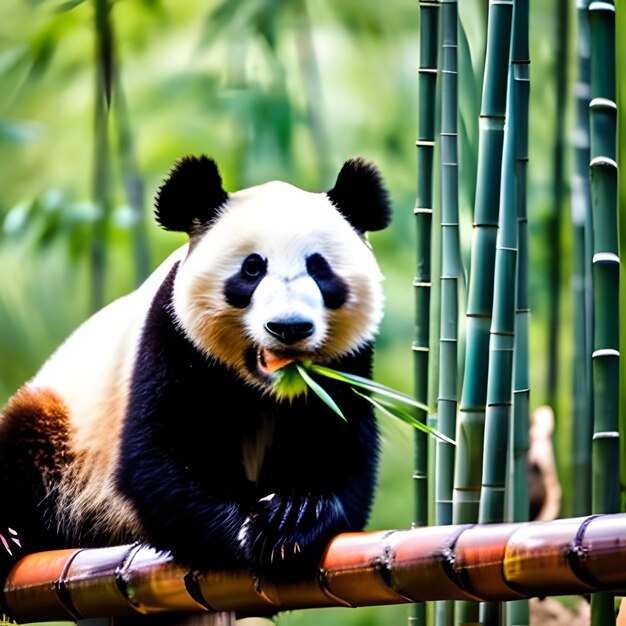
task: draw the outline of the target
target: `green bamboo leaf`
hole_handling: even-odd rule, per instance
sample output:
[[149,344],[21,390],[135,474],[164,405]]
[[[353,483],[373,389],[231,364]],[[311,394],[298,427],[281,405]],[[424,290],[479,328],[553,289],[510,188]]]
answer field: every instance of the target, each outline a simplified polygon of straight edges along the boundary
[[67,12],[72,10],[85,2],[87,0],[68,0],[60,3],[56,8],[56,12],[59,13]]
[[343,382],[348,383],[391,398],[399,402],[410,405],[424,411],[431,412],[428,406],[407,395],[366,378],[360,376],[339,371],[312,363],[308,368],[312,371],[323,376]]
[[303,365],[299,363],[294,363],[300,375],[314,393],[332,409],[336,413],[345,421],[348,421],[338,406],[331,397],[316,381],[311,378]]
[[425,424],[410,414],[383,400],[378,401],[354,389],[354,393],[368,400],[371,404],[384,413],[392,417],[398,418],[412,426],[426,433],[434,436],[452,445],[456,445],[455,441],[449,438],[435,429]]

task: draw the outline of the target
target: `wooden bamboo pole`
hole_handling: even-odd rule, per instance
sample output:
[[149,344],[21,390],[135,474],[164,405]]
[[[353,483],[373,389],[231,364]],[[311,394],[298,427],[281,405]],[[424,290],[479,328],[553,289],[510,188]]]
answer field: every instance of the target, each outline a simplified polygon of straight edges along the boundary
[[20,622],[154,614],[165,612],[255,612],[260,615],[304,608],[376,606],[441,600],[508,601],[537,596],[552,596],[626,590],[626,514],[620,513],[549,521],[475,525],[469,524],[340,534],[330,542],[321,560],[317,579],[291,584],[275,585],[269,580],[252,577],[247,571],[213,571],[203,574],[191,573],[175,565],[168,553],[158,552],[141,544],[105,548],[60,550],[27,555],[12,568],[4,587],[4,601],[13,618]]

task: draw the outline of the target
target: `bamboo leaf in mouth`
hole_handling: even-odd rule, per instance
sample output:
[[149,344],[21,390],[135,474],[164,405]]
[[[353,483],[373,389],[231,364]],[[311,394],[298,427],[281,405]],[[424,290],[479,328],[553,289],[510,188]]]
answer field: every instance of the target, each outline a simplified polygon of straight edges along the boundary
[[[347,421],[346,417],[332,397],[310,374],[314,374],[349,385],[353,392],[365,399],[381,412],[388,416],[393,417],[445,442],[452,445],[456,445],[454,441],[442,433],[422,422],[410,412],[400,407],[408,405],[409,409],[418,409],[429,412],[428,406],[401,392],[365,377],[332,369],[328,367],[315,364],[310,360],[302,361],[295,360],[278,369],[275,373],[275,388],[279,396],[292,398],[311,389],[324,403],[343,419]],[[365,389],[369,394],[363,393],[358,389]]]

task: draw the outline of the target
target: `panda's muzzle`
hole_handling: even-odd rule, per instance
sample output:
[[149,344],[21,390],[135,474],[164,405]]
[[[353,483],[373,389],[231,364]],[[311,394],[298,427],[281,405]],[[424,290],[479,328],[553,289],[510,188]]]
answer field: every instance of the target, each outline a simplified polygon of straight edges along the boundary
[[279,340],[286,345],[290,345],[309,337],[314,333],[315,328],[313,323],[309,321],[292,321],[288,322],[267,322],[264,326],[268,333]]

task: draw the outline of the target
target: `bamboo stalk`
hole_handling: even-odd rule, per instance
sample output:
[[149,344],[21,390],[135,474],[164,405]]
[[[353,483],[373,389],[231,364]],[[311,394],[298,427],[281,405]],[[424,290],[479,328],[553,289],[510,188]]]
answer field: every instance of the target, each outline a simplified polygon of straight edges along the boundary
[[91,242],[91,283],[90,306],[94,312],[104,305],[105,295],[107,263],[106,242],[112,207],[112,201],[110,187],[110,178],[109,117],[112,91],[113,53],[113,41],[110,20],[110,0],[95,0],[95,36],[96,42],[95,65],[95,85],[93,167],[93,199],[96,209],[96,215]]
[[127,201],[132,212],[133,220],[131,225],[133,254],[136,279],[136,284],[139,285],[146,279],[150,272],[150,258],[144,198],[144,184],[137,158],[135,143],[124,92],[118,70],[116,71],[114,80],[115,90],[114,96],[116,127],[118,139],[121,175],[124,185]]
[[[615,78],[615,7],[612,1],[590,2],[589,11],[591,39],[590,166],[593,225],[593,267],[594,329],[592,361],[594,396],[594,431],[592,445],[592,513],[611,513],[619,510],[619,473],[614,470],[619,467],[619,268],[620,264],[617,234],[617,177],[616,144],[617,115]],[[611,594],[599,594],[592,598],[592,625],[598,626],[614,619],[613,598]]]
[[[529,320],[530,308],[528,278],[528,264],[527,174],[530,79],[529,38],[529,0],[515,0],[513,16],[512,48],[513,89],[515,96],[515,129],[514,200],[516,212],[516,235],[517,245],[515,323],[513,378],[513,400],[509,460],[509,473],[506,483],[508,497],[506,521],[524,522],[529,520],[529,498],[527,476],[527,463],[529,443],[529,417],[530,395],[529,364]],[[508,602],[505,615],[508,626],[529,626],[529,604],[527,600]]]
[[322,85],[314,41],[308,3],[303,1],[298,8],[298,26],[295,41],[302,84],[306,95],[305,99],[307,108],[307,125],[312,143],[314,147],[319,167],[321,181],[325,184],[332,179],[334,173],[331,169],[329,161],[330,148],[327,130],[323,115],[323,94]]
[[556,93],[555,120],[555,136],[553,158],[552,214],[548,224],[549,257],[548,288],[550,294],[547,351],[546,356],[548,365],[547,370],[546,401],[556,413],[556,395],[559,372],[559,358],[560,354],[559,337],[559,326],[561,310],[561,251],[562,209],[564,193],[564,134],[567,104],[567,77],[568,39],[569,29],[568,8],[569,0],[557,0],[556,7],[555,57]]
[[[512,1],[499,2],[491,0],[489,6],[486,58],[481,107],[478,155],[478,171],[475,204],[468,300],[466,314],[466,342],[465,367],[459,419],[457,423],[457,454],[455,468],[453,500],[453,519],[455,523],[475,523],[478,517],[482,477],[484,428],[489,348],[493,298],[495,247],[498,224],[502,153],[506,107],[506,98],[512,10]],[[455,608],[455,623],[462,624],[477,621],[478,613],[477,606],[464,602]]]
[[[494,280],[493,310],[489,346],[489,367],[487,381],[487,401],[485,415],[485,432],[481,490],[478,521],[482,524],[505,521],[505,493],[512,400],[515,329],[516,272],[517,261],[516,152],[517,100],[516,83],[513,73],[513,46],[511,46],[507,91],[506,122],[504,130],[501,183],[499,199],[500,204],[496,242]],[[499,626],[502,620],[502,607],[500,603],[483,603],[479,612],[481,624]]]
[[376,606],[442,600],[511,601],[535,596],[583,594],[626,588],[626,514],[609,514],[551,521],[483,525],[460,525],[342,534],[331,540],[321,561],[319,573],[314,580],[278,585],[252,576],[246,571],[211,571],[201,575],[176,566],[168,554],[137,544],[105,548],[60,550],[28,555],[12,568],[4,588],[4,598],[11,615],[20,622],[132,615],[149,615],[166,611],[193,612],[212,610],[265,613],[310,608]]
[[[623,108],[626,103],[626,81],[619,79],[616,86],[618,94],[617,99],[618,106],[621,111],[619,115],[617,143],[618,147],[618,163],[626,163],[626,126],[623,122]],[[620,473],[621,479],[620,510],[626,511],[626,437],[620,437]],[[626,67],[626,40],[623,36],[616,39],[617,76],[621,75]],[[618,203],[621,212],[626,205],[626,181],[623,176],[618,177]],[[626,308],[626,274],[621,271],[620,298],[620,308],[622,319],[624,319]],[[626,368],[620,366],[620,406],[626,406]],[[616,32],[626,32],[626,11],[619,9],[616,13]],[[619,219],[619,238],[620,242],[626,242],[626,220]],[[626,433],[626,411],[620,410],[620,433]],[[623,332],[619,338],[623,349],[626,335]],[[622,609],[622,619],[626,619],[626,600]]]
[[[436,92],[437,78],[439,1],[419,1],[420,30],[419,36],[418,101],[417,182],[416,205],[414,209],[416,229],[416,272],[413,285],[415,290],[415,335],[412,344],[414,367],[414,393],[417,400],[427,405],[429,386],[430,323],[432,218],[433,210],[433,181],[436,115]],[[428,435],[416,429],[414,445],[414,471],[413,476],[415,497],[414,526],[428,526]],[[417,626],[426,626],[426,606],[417,604],[409,621]],[[418,409],[417,418],[428,425],[428,413]]]
[[[442,254],[441,265],[441,305],[439,381],[438,407],[439,417],[439,430],[453,441],[455,434],[458,397],[457,381],[458,327],[458,281],[462,271],[460,252],[458,202],[457,85],[456,58],[456,40],[458,13],[456,0],[441,0],[442,32],[442,104],[441,141],[442,154],[441,219]],[[436,515],[436,524],[452,524],[452,500],[454,453],[454,446],[442,440],[437,440]]]
[[589,175],[590,152],[589,137],[590,71],[590,44],[588,0],[578,0],[577,5],[578,45],[578,73],[575,93],[576,101],[576,126],[573,139],[574,165],[572,184],[571,204],[574,246],[574,275],[572,281],[574,308],[573,402],[572,473],[576,478],[576,488],[573,494],[573,515],[588,515],[591,511],[591,444],[593,428],[591,369],[592,324],[593,314],[591,294],[592,242],[591,205]]
[[[456,430],[456,415],[458,403],[458,354],[459,278],[463,272],[460,249],[458,197],[458,91],[457,68],[458,12],[457,0],[441,0],[441,237],[441,299],[438,398],[438,429],[453,441]],[[452,524],[452,500],[454,469],[455,446],[437,439],[435,451],[435,524],[440,525]],[[450,600],[436,603],[434,618],[436,626],[452,626],[455,606]]]
[[505,502],[506,462],[509,438],[509,426],[512,403],[512,385],[515,325],[516,273],[517,257],[517,220],[515,171],[517,106],[512,64],[509,70],[508,89],[507,122],[505,129],[500,196],[500,204],[495,256],[493,311],[490,333],[489,362],[487,385],[487,402],[485,416],[485,437],[482,480],[479,511],[479,523],[504,522]]

